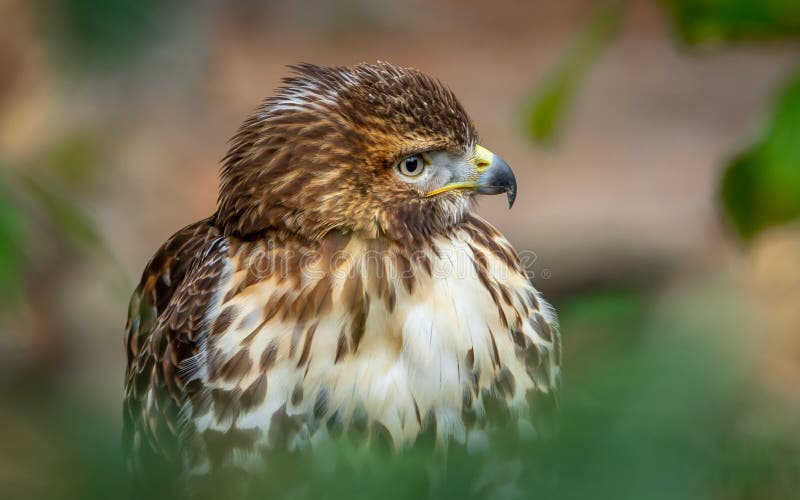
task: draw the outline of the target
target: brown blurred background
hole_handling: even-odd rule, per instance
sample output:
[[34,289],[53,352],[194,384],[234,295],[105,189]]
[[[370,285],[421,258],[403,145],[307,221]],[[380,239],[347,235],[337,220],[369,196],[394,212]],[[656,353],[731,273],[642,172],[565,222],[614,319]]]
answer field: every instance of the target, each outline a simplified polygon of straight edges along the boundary
[[[441,79],[455,91],[477,125],[484,144],[504,157],[517,173],[520,195],[510,213],[500,198],[480,200],[480,212],[507,235],[516,247],[536,253],[529,266],[535,285],[564,309],[567,382],[602,341],[591,315],[572,320],[576,297],[601,293],[640,305],[667,332],[673,315],[707,318],[723,340],[720,345],[737,344],[736,377],[759,381],[754,392],[769,400],[783,420],[800,419],[800,343],[796,337],[800,330],[800,235],[792,225],[773,227],[744,241],[726,218],[720,199],[720,181],[729,161],[764,135],[777,93],[798,66],[798,44],[790,41],[723,44],[724,38],[697,46],[681,37],[675,26],[675,2],[623,1],[624,10],[581,70],[553,136],[538,142],[526,126],[543,88],[565,63],[601,2],[584,0],[552,1],[359,0],[290,2],[99,2],[34,2],[0,1],[0,168],[4,172],[9,243],[7,304],[0,314],[0,378],[10,391],[37,380],[56,393],[76,395],[114,415],[120,402],[125,361],[122,340],[128,297],[149,257],[176,229],[211,214],[215,207],[219,161],[238,125],[287,73],[286,65],[306,61],[326,66],[381,60],[417,68]],[[5,417],[24,429],[21,418],[12,412]],[[581,395],[580,377],[568,383]]]

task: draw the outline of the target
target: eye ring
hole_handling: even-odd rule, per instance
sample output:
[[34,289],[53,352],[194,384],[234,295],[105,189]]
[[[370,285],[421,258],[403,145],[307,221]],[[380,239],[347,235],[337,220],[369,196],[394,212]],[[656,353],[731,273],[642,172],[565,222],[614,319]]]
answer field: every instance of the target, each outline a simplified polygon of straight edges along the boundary
[[418,154],[413,154],[401,160],[396,166],[397,170],[403,175],[407,177],[418,177],[425,169],[426,163],[422,155]]

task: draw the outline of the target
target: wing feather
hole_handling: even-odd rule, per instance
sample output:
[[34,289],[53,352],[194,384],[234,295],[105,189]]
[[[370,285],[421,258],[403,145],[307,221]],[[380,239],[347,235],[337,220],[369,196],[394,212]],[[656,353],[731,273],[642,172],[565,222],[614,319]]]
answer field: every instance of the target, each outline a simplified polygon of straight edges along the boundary
[[179,412],[191,391],[186,386],[184,363],[196,355],[202,338],[208,330],[205,317],[224,269],[227,252],[226,242],[208,219],[186,227],[177,233],[164,244],[146,266],[139,285],[131,298],[125,338],[127,365],[123,414],[123,446],[131,468],[139,472],[143,469],[161,468],[166,462],[177,466],[178,448],[177,437],[180,431]]

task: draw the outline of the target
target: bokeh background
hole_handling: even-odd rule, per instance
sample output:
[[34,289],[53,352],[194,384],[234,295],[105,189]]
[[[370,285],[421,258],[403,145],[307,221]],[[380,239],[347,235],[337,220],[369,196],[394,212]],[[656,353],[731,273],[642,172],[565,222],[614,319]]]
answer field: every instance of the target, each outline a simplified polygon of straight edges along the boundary
[[[517,172],[520,194],[511,213],[499,197],[481,200],[480,211],[528,255],[533,283],[554,302],[561,316],[565,352],[560,434],[547,442],[528,447],[506,442],[509,456],[517,456],[513,484],[522,495],[543,498],[657,498],[790,499],[800,492],[800,224],[800,3],[796,0],[538,0],[417,0],[263,1],[1,0],[0,5],[0,491],[3,498],[116,498],[128,491],[118,445],[124,358],[122,339],[128,297],[149,257],[175,230],[214,212],[219,161],[235,128],[287,73],[285,65],[304,61],[333,66],[380,60],[421,69],[443,80],[455,91],[479,128],[483,144],[502,155]],[[404,498],[426,490],[423,477],[404,468],[372,482],[360,477],[345,485],[319,487],[330,496]],[[445,488],[436,495],[455,498],[457,489]],[[467,475],[453,459],[453,478]]]

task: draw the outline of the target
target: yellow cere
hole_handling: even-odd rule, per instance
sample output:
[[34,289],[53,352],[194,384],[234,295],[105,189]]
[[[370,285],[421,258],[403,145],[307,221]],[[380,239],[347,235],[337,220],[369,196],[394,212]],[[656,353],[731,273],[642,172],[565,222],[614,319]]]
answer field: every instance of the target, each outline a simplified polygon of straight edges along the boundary
[[479,173],[483,173],[491,166],[493,157],[493,153],[479,144],[475,148],[474,154],[473,156],[476,168]]

